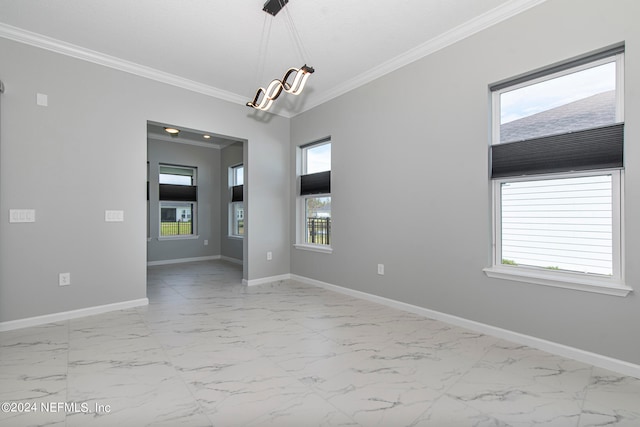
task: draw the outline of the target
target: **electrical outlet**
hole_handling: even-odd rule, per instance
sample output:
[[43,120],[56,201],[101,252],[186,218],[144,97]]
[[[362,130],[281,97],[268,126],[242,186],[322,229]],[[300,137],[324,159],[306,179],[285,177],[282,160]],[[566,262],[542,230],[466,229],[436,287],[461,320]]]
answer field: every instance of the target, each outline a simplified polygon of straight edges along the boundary
[[380,275],[384,275],[384,264],[378,264],[377,267],[377,274]]
[[272,253],[273,252],[269,251],[267,253],[267,260],[270,261],[272,260],[273,256],[272,257]]
[[59,276],[59,286],[66,286],[70,285],[70,273],[60,273]]
[[208,240],[204,240],[204,245],[207,246],[208,246],[209,242]]

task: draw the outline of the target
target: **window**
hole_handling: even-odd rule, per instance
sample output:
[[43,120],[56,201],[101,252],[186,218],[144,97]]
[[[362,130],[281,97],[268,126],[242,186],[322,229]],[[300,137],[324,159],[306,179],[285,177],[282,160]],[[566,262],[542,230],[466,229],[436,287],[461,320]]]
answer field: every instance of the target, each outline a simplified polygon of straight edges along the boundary
[[325,139],[320,141],[305,145],[300,147],[301,155],[301,170],[298,214],[299,218],[298,225],[298,247],[314,247],[320,250],[326,249],[330,250],[331,237],[331,139]]
[[614,232],[614,216],[618,216],[619,201],[615,200],[614,188],[619,186],[620,171],[610,171],[605,174],[594,173],[577,176],[570,174],[566,176],[534,180],[503,179],[498,181],[497,196],[500,201],[500,222],[501,264],[531,266],[552,270],[559,270],[601,275],[609,277],[614,275],[613,250]]
[[196,215],[197,201],[196,168],[170,165],[159,165],[159,172],[160,225],[160,237],[169,237],[192,236],[196,236]]
[[243,237],[245,233],[244,220],[243,184],[244,180],[244,166],[241,164],[229,168],[229,182],[231,198],[231,201],[229,205],[229,235],[233,237]]
[[623,296],[630,291],[623,283],[622,209],[624,123],[623,112],[623,46],[582,58],[503,83],[492,86],[493,112],[492,142],[490,153],[493,202],[493,266],[485,270],[488,276]]

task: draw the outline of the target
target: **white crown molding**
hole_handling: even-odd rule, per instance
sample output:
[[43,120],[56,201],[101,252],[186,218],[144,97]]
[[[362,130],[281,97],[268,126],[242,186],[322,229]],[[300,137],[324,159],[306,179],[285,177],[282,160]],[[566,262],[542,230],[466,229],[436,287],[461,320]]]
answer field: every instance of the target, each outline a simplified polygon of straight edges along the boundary
[[36,33],[2,23],[0,23],[0,37],[72,57],[149,79],[220,99],[245,106],[246,98],[240,95],[149,67],[85,48]]
[[[308,103],[298,112],[281,111],[273,114],[289,118],[293,117],[372,81],[492,26],[545,2],[546,0],[511,0],[496,8],[487,12],[404,53],[317,96],[311,96]],[[129,73],[160,82],[241,105],[245,105],[246,101],[245,97],[237,94],[125,60],[2,23],[0,23],[0,37],[9,39]]]
[[302,112],[307,111],[330,100],[366,84],[385,75],[414,62],[499,23],[547,1],[548,0],[512,0],[456,27],[434,38],[429,40],[414,48],[355,77],[312,99],[304,108]]

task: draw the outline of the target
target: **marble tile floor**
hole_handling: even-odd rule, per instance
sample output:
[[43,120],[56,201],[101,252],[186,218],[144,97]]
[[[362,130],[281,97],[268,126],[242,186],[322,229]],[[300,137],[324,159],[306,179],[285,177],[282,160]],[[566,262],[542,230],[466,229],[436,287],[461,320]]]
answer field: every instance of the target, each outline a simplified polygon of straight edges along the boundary
[[7,402],[0,413],[0,426],[279,426],[436,426],[513,427],[536,426],[640,426],[640,380],[380,305],[292,281],[284,281],[247,288],[241,284],[241,267],[220,260],[148,268],[148,306],[0,333],[0,402]]

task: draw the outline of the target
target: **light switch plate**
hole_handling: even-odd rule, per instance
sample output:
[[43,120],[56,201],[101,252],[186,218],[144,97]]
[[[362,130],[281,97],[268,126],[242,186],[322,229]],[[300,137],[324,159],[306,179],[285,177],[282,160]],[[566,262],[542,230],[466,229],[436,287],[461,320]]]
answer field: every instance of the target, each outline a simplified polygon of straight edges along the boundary
[[48,97],[46,94],[38,93],[37,92],[36,101],[38,106],[48,106]]
[[105,221],[108,222],[123,222],[124,220],[124,211],[120,210],[106,210],[105,213]]
[[35,222],[35,209],[10,209],[9,214],[9,223],[28,223]]

